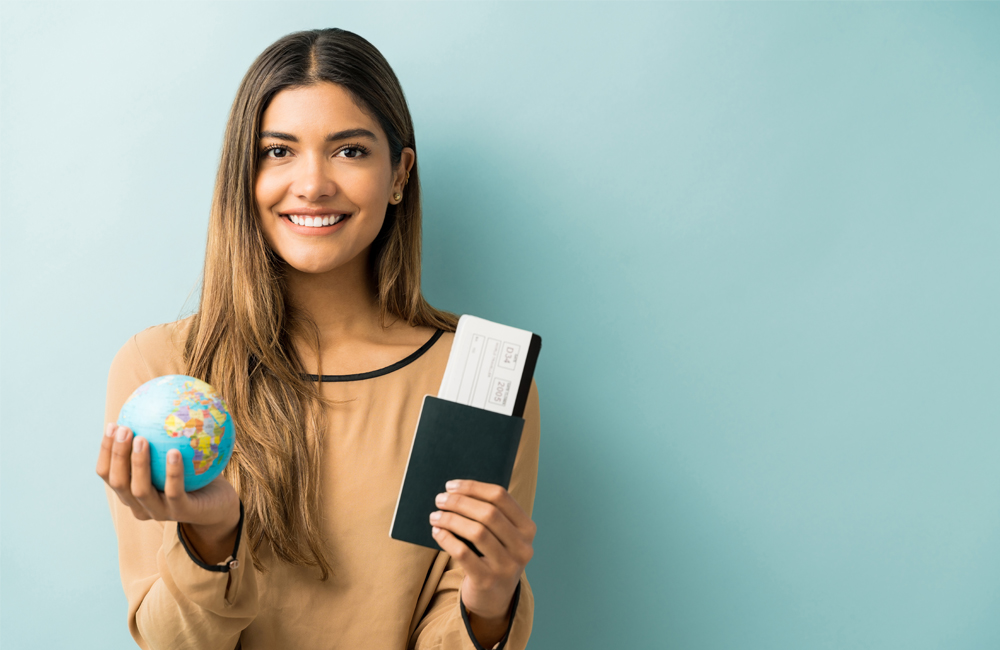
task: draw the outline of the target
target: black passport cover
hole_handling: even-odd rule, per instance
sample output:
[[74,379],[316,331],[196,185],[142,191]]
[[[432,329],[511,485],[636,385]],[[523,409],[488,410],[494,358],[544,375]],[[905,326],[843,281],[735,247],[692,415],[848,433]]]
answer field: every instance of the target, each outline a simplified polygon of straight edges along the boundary
[[431,533],[430,514],[438,509],[435,504],[436,495],[445,491],[445,482],[454,479],[469,479],[501,485],[508,488],[524,422],[524,418],[505,415],[427,395],[424,399],[390,533],[392,538],[440,550]]

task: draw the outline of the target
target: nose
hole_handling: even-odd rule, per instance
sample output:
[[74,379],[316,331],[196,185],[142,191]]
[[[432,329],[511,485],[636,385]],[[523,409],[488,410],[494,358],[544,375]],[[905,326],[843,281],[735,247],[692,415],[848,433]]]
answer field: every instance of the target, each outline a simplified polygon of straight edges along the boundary
[[316,202],[324,198],[332,197],[337,191],[336,183],[333,177],[332,168],[327,163],[324,156],[318,155],[306,155],[300,158],[301,163],[297,167],[291,190],[299,199],[310,202]]

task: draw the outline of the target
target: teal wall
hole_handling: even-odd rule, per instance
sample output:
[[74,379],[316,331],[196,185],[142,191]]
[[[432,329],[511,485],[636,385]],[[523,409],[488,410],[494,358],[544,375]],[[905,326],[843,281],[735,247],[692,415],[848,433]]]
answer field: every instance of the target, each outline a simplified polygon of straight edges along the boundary
[[2,531],[0,627],[3,648],[129,648],[113,532],[94,462],[101,432],[105,377],[113,353],[134,331],[180,316],[198,280],[214,172],[228,106],[246,67],[268,43],[293,30],[335,25],[360,32],[383,51],[404,83],[416,124],[425,204],[425,290],[436,305],[534,329],[546,339],[538,373],[544,426],[535,516],[541,530],[529,572],[537,598],[533,648],[854,649],[1000,648],[1000,4],[587,4],[5,3],[0,10],[2,277]]

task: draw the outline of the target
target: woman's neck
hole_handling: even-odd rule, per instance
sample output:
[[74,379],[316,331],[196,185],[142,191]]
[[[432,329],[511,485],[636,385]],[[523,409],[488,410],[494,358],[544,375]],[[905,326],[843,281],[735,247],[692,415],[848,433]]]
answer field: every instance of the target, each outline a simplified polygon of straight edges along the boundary
[[309,319],[318,329],[321,348],[327,348],[332,342],[359,338],[366,339],[377,338],[378,332],[382,329],[375,285],[367,265],[367,255],[359,255],[356,259],[341,267],[322,274],[304,273],[291,268],[286,269],[285,288],[291,305]]
[[323,274],[303,273],[290,268],[286,270],[285,287],[290,304],[314,325],[319,338],[317,351],[314,333],[310,327],[301,328],[293,342],[306,371],[311,374],[352,374],[374,370],[394,363],[421,346],[433,332],[429,327],[412,327],[398,318],[383,325],[376,295],[377,290],[365,254],[344,266]]

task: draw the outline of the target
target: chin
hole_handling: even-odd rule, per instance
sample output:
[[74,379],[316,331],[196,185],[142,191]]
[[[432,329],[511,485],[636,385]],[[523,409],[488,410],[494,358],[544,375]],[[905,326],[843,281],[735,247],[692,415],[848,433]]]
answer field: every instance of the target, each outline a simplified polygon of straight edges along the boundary
[[355,254],[348,256],[340,254],[328,255],[304,255],[300,256],[292,255],[283,258],[288,267],[304,274],[318,275],[327,273],[352,266],[359,261],[359,258],[364,259],[366,255],[366,249]]
[[301,273],[317,275],[327,273],[333,271],[342,266],[342,264],[332,263],[328,260],[324,261],[306,261],[294,260],[285,260],[286,265],[292,269]]

